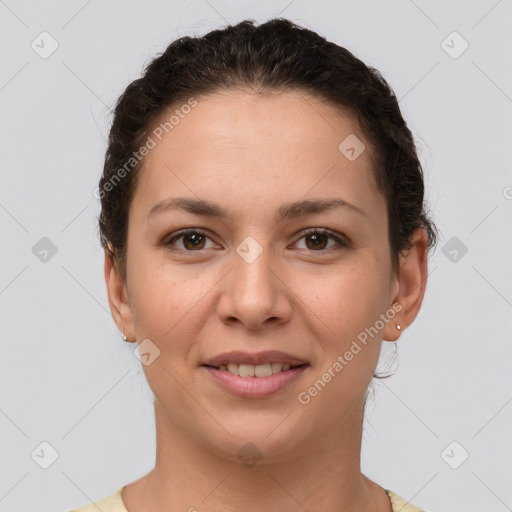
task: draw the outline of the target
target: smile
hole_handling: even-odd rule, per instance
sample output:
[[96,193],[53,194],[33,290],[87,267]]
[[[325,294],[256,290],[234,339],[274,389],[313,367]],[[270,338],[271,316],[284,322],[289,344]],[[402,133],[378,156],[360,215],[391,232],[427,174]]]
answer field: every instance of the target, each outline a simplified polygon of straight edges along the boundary
[[205,365],[201,366],[217,386],[224,391],[232,395],[240,398],[253,399],[263,398],[283,392],[301,378],[310,365],[307,363],[297,366],[290,366],[289,364],[274,363],[260,365],[234,364],[222,365],[218,368],[213,366]]
[[226,365],[220,365],[217,369],[231,373],[231,374],[243,377],[254,377],[258,378],[267,377],[285,371],[305,365],[298,365],[292,366],[289,364],[284,364],[277,362],[262,364],[259,365],[231,363]]

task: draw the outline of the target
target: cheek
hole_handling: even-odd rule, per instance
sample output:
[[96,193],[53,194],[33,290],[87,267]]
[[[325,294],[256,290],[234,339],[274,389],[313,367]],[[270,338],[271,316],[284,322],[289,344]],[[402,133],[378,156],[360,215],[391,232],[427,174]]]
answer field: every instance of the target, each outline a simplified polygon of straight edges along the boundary
[[193,319],[195,304],[200,300],[200,286],[195,290],[185,281],[177,282],[169,276],[165,278],[160,277],[156,282],[145,281],[142,291],[138,294],[135,306],[137,327],[144,332],[146,337],[152,337],[162,342],[175,339],[182,336],[185,325]]
[[172,333],[176,329],[175,324],[180,325],[180,321],[200,298],[201,290],[204,295],[204,282],[202,287],[197,275],[187,276],[186,269],[170,265],[153,256],[134,253],[130,286],[131,303],[137,330],[145,337],[152,339],[153,338],[163,341],[164,337],[172,337]]
[[[302,398],[311,401],[305,410],[322,418],[326,430],[337,427],[342,420],[342,416],[364,395],[370,382],[380,354],[381,340],[380,335],[371,337],[365,330],[374,325],[382,312],[385,286],[379,267],[369,257],[366,264],[340,268],[331,275],[321,279],[307,279],[302,281],[301,297],[308,307],[304,308],[305,316],[311,324],[307,327],[311,331],[317,333],[316,339],[321,347],[321,355],[318,363],[318,367],[302,391]],[[308,298],[308,291],[313,283],[316,283]]]
[[300,300],[298,304],[302,302],[307,305],[306,314],[311,317],[312,315],[332,338],[343,340],[350,336],[356,335],[370,323],[373,323],[380,313],[383,306],[385,284],[382,280],[381,272],[376,264],[372,262],[370,257],[363,258],[361,253],[361,258],[352,264],[333,267],[330,271],[314,274],[303,274],[295,278],[293,288]]
[[179,383],[184,382],[190,369],[189,364],[196,356],[194,343],[201,328],[205,304],[201,299],[209,288],[204,281],[194,275],[186,276],[176,267],[156,265],[154,261],[140,266],[141,271],[134,281],[135,299],[133,303],[135,329],[138,340],[150,339],[159,349],[159,355],[152,364],[142,367],[148,383],[156,397],[164,403],[175,403],[181,399],[183,391]]

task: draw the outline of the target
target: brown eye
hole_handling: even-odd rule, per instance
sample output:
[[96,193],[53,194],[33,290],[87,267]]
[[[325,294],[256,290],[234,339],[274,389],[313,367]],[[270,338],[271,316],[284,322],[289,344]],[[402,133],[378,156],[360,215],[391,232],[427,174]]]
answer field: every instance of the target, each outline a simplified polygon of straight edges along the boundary
[[[167,241],[163,243],[163,245],[173,251],[192,252],[204,249],[206,241],[209,237],[200,231],[192,229],[188,229],[181,232]],[[182,241],[182,247],[175,247],[176,242],[181,239]]]
[[[336,248],[336,246],[341,247],[348,247],[349,243],[342,239],[342,238],[327,230],[321,229],[314,229],[305,233],[300,240],[305,239],[306,241],[305,245],[307,250],[313,250],[311,251],[321,252],[325,250]],[[329,239],[335,241],[334,246],[327,247]]]
[[[326,245],[328,242],[329,236],[328,236],[324,234],[314,233],[310,235],[305,236],[306,240],[310,240],[312,245],[307,248],[314,249],[324,249]],[[307,242],[306,245],[308,245]]]
[[188,249],[194,250],[195,249],[202,249],[204,245],[205,238],[203,234],[193,233],[195,234],[188,235],[188,234],[183,236],[184,246]]

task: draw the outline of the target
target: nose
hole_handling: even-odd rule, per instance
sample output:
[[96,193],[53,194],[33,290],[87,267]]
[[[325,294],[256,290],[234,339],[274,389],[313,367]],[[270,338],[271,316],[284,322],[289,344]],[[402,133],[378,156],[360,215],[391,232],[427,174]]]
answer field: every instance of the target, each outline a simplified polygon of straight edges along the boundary
[[292,309],[293,293],[281,268],[273,258],[270,249],[266,248],[254,259],[245,257],[244,252],[234,252],[231,262],[232,268],[221,284],[221,295],[218,305],[218,314],[222,322],[230,326],[238,323],[250,330],[259,330],[270,324],[279,325],[285,323],[290,320]]

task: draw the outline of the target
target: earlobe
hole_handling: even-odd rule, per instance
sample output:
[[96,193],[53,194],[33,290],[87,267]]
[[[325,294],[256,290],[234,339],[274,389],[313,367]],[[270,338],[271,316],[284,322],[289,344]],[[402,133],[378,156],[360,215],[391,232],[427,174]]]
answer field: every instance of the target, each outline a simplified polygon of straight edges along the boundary
[[133,338],[133,326],[131,306],[128,299],[128,295],[125,280],[117,268],[110,254],[105,249],[105,254],[104,271],[110,310],[113,318],[118,328],[128,339]]
[[[404,254],[400,255],[400,261],[397,279],[398,281],[398,292],[391,303],[400,303],[401,309],[397,313],[393,321],[388,323],[384,330],[383,339],[389,341],[396,341],[405,328],[413,322],[419,312],[423,299],[425,293],[427,280],[428,244],[428,235],[424,229],[418,228],[411,236],[412,247]],[[399,330],[396,325],[400,326]]]

